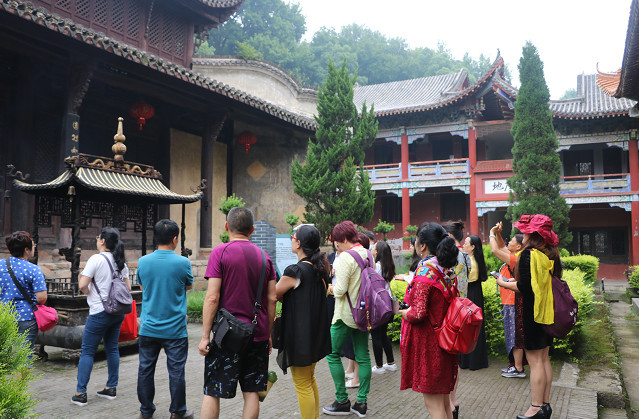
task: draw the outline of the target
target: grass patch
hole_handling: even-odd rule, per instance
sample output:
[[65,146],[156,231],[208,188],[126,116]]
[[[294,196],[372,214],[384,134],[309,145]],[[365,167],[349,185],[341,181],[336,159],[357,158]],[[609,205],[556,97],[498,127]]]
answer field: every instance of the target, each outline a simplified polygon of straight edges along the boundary
[[189,319],[202,319],[202,313],[204,300],[206,295],[206,291],[187,291],[187,315]]
[[581,336],[579,340],[574,354],[576,359],[578,359],[580,367],[584,368],[593,367],[606,367],[618,370],[618,356],[614,342],[612,327],[609,316],[610,315],[608,305],[600,302],[593,303],[591,315],[584,319],[584,323],[581,332]]

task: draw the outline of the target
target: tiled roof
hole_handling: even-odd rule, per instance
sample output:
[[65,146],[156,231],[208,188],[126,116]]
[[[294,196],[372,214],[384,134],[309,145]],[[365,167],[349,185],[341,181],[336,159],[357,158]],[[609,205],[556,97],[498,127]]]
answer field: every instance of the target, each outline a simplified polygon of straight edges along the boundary
[[458,94],[467,78],[466,70],[461,70],[457,73],[420,78],[358,87],[354,88],[354,102],[359,110],[364,102],[369,106],[374,103],[375,112],[378,116],[401,109],[408,111],[415,108],[424,108],[433,107],[449,98]]
[[197,0],[202,3],[203,3],[208,6],[213,7],[219,8],[234,7],[241,4],[245,0]]
[[254,108],[287,122],[311,131],[316,130],[317,125],[314,119],[287,110],[237,89],[211,79],[176,64],[124,43],[108,37],[103,34],[84,27],[71,21],[49,13],[44,8],[36,8],[32,3],[19,0],[0,0],[0,10],[30,21],[74,39],[107,51],[124,58],[213,92]]
[[461,70],[457,73],[445,75],[365,86],[355,88],[354,97],[354,102],[358,108],[358,110],[365,100],[368,106],[374,104],[375,114],[378,117],[389,115],[426,111],[443,107],[461,100],[476,91],[485,84],[487,80],[496,75],[500,75],[504,65],[502,57],[498,55],[492,66],[474,85],[464,88],[468,82],[468,76],[465,70]]
[[592,74],[590,75],[579,75],[578,80],[577,97],[572,99],[554,100],[550,100],[550,108],[555,118],[566,119],[588,119],[610,117],[628,114],[629,109],[635,105],[634,101],[623,98],[619,99],[608,96],[596,83],[597,75]]

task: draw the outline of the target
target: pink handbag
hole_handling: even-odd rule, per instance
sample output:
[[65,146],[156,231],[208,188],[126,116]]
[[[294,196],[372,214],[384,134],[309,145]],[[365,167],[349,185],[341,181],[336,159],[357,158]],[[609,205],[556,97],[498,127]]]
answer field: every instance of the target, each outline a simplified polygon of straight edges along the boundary
[[57,311],[53,308],[47,306],[34,304],[30,299],[27,293],[21,284],[17,280],[10,263],[10,258],[5,259],[8,271],[14,283],[25,299],[25,301],[29,302],[34,312],[35,317],[39,330],[44,332],[54,327],[58,321]]
[[54,308],[42,305],[34,305],[34,313],[37,324],[40,331],[44,332],[52,328],[57,325],[58,319],[57,311]]

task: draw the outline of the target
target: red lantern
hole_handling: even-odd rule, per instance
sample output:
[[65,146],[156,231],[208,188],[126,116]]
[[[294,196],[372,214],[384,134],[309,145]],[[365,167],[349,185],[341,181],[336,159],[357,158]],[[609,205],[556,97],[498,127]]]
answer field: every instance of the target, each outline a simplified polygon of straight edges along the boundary
[[134,104],[130,107],[129,112],[130,116],[137,119],[139,126],[140,131],[142,131],[143,126],[146,122],[146,120],[152,118],[154,115],[154,110],[153,106],[143,101],[141,101]]
[[238,143],[244,146],[245,150],[245,152],[247,155],[250,148],[250,146],[256,143],[257,139],[256,135],[248,131],[243,131],[238,137]]

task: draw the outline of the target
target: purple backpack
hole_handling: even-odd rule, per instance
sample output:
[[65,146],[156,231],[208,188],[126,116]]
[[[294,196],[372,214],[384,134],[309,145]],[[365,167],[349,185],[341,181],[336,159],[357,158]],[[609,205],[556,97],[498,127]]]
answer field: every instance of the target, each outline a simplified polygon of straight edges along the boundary
[[565,338],[574,327],[577,321],[578,315],[578,303],[572,295],[567,282],[553,275],[552,280],[552,285],[554,304],[554,323],[549,325],[542,325],[546,333],[553,337],[561,339]]
[[375,271],[373,258],[371,252],[367,250],[368,256],[365,263],[359,254],[353,250],[345,251],[352,256],[361,270],[361,282],[359,294],[354,307],[348,293],[346,294],[354,320],[360,331],[369,331],[387,323],[394,317],[393,306],[393,296],[391,291],[383,277]]

